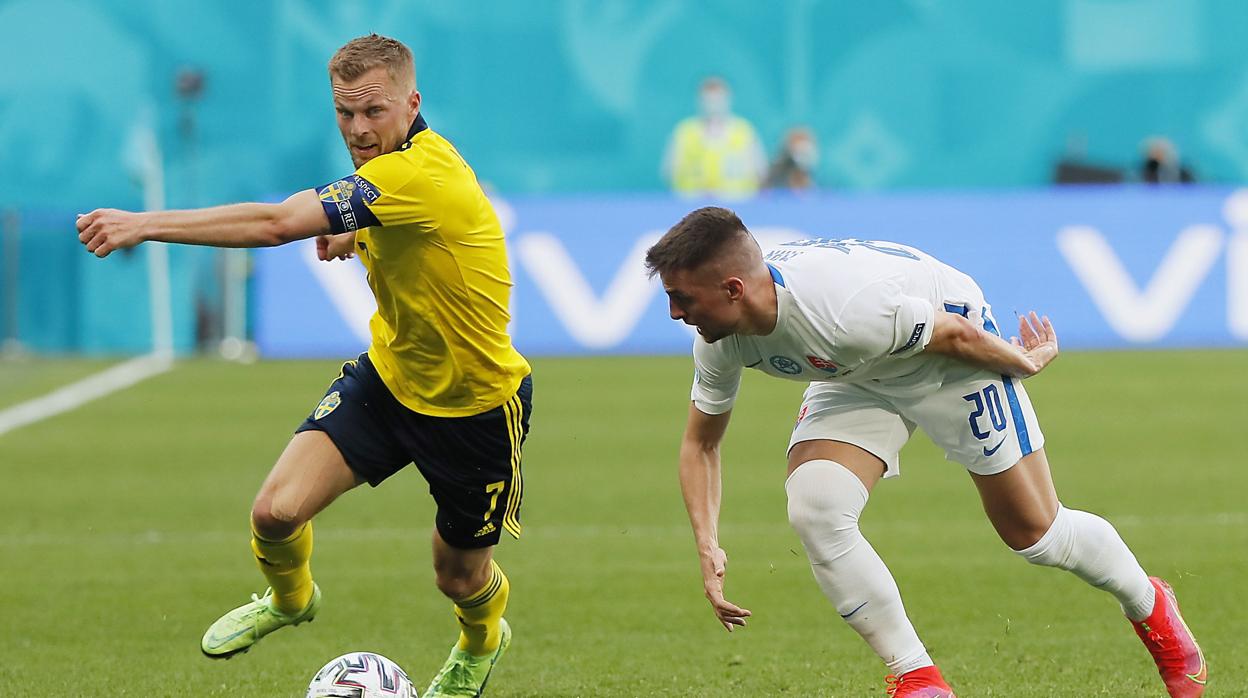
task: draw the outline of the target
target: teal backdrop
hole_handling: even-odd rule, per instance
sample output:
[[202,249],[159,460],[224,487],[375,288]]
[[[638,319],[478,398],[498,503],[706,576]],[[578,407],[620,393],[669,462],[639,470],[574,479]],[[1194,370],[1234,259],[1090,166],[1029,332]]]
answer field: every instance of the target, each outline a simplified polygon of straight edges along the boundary
[[[1205,181],[1239,182],[1248,174],[1248,3],[1231,0],[898,0],[676,1],[320,1],[2,0],[0,12],[0,168],[11,180],[0,191],[0,206],[139,205],[131,169],[135,123],[154,124],[165,150],[170,205],[216,204],[311,186],[341,176],[350,166],[333,122],[324,64],[344,41],[372,30],[396,36],[414,48],[428,121],[457,144],[484,180],[508,194],[660,190],[659,159],[674,122],[693,112],[698,80],[711,73],[724,75],[734,87],[736,110],[755,123],[771,152],[788,126],[809,123],[820,141],[819,183],[841,189],[1029,187],[1048,182],[1054,159],[1071,147],[1106,165],[1130,166],[1137,160],[1141,140],[1154,132],[1171,136]],[[206,87],[193,105],[178,99],[173,86],[179,70],[202,69]]]
[[[817,183],[841,196],[869,192],[1031,189],[1048,185],[1055,161],[1064,155],[1130,170],[1139,161],[1141,140],[1156,133],[1171,137],[1202,181],[1234,186],[1248,179],[1248,3],[1237,0],[872,0],[716,0],[351,1],[0,0],[0,221],[0,262],[0,340],[15,337],[35,351],[134,352],[149,347],[144,249],[101,264],[82,253],[72,235],[73,212],[103,206],[140,209],[144,132],[160,140],[167,205],[180,208],[267,198],[334,180],[352,169],[334,124],[325,65],[332,53],[350,38],[373,31],[396,36],[413,48],[427,121],[457,144],[483,181],[502,196],[598,197],[662,191],[658,165],[671,128],[696,108],[696,86],[707,74],[723,75],[734,87],[736,111],[754,123],[772,154],[787,128],[807,124],[820,142]],[[176,343],[183,351],[196,345],[198,316],[220,301],[219,258],[210,250],[179,248],[171,252]],[[203,74],[203,89],[195,98],[179,96],[174,84],[189,71]]]

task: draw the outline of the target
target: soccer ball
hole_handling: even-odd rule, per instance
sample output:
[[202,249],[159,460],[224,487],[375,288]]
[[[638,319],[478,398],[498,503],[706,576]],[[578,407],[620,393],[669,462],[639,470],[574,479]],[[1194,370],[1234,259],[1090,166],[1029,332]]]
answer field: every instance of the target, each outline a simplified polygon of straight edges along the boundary
[[369,652],[352,652],[333,659],[317,672],[307,689],[306,698],[419,698],[418,693],[407,675],[396,663],[381,655]]

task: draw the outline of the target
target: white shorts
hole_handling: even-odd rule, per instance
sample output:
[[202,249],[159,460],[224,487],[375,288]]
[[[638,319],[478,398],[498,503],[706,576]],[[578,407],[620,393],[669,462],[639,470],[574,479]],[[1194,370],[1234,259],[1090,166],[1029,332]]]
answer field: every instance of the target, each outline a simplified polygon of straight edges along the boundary
[[989,475],[1007,470],[1026,455],[1043,447],[1043,438],[1035,413],[1020,380],[968,367],[952,374],[940,387],[911,395],[886,394],[868,385],[814,382],[807,389],[788,448],[806,440],[829,439],[854,444],[880,458],[886,465],[885,478],[899,474],[899,453],[917,425],[945,452],[946,459],[962,463],[972,474]]

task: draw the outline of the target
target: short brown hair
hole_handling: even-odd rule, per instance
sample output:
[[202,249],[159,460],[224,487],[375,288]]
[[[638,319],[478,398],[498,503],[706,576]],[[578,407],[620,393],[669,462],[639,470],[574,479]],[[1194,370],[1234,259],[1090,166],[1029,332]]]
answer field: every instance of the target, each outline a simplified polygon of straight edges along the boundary
[[692,270],[718,258],[744,238],[751,239],[750,234],[740,219],[733,211],[718,207],[703,207],[689,213],[647,251],[645,263],[650,276],[675,271]]
[[415,85],[415,69],[413,55],[410,49],[398,40],[373,33],[350,41],[336,52],[329,62],[328,66],[331,78],[336,77],[346,81],[353,81],[376,67],[385,67],[391,79],[400,84],[409,77],[413,86]]

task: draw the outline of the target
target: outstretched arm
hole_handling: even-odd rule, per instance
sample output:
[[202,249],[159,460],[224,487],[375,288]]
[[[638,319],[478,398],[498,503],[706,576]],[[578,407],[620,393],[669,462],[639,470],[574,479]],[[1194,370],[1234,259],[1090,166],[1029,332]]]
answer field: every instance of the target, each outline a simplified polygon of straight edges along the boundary
[[680,478],[683,496],[693,530],[703,578],[705,594],[719,620],[730,633],[734,626],[744,626],[751,612],[724,599],[724,580],[726,568],[726,555],[718,541],[718,521],[721,497],[721,487],[719,447],[729,422],[730,412],[717,415],[707,415],[691,404],[680,452]]
[[932,337],[924,351],[950,356],[970,364],[1002,374],[1023,378],[1035,375],[1055,359],[1059,352],[1056,334],[1048,318],[1039,316],[1034,312],[1019,317],[1019,337],[1014,337],[1008,342],[976,326],[964,317],[955,313],[937,312]]
[[273,246],[330,232],[330,225],[315,189],[309,189],[297,193],[278,204],[247,203],[200,209],[135,213],[113,209],[97,209],[76,219],[79,238],[88,251],[102,258],[115,250],[131,248],[145,241],[155,241],[221,247],[260,247]]

